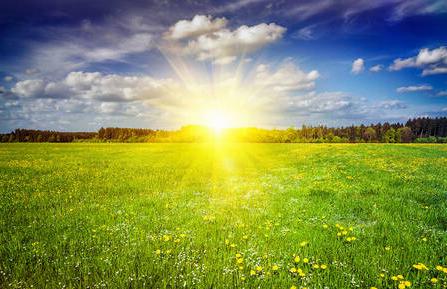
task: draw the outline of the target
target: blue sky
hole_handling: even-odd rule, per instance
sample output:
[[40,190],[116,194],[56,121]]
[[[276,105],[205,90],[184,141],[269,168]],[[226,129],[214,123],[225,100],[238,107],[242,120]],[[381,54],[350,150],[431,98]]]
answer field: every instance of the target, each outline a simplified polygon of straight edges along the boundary
[[5,132],[18,128],[88,131],[104,126],[166,128],[176,128],[189,123],[207,123],[206,115],[222,110],[232,126],[291,127],[305,124],[337,126],[365,123],[406,121],[410,117],[447,115],[447,4],[446,0],[274,1],[261,0],[217,1],[142,1],[25,0],[21,1],[3,1],[0,5],[0,131]]

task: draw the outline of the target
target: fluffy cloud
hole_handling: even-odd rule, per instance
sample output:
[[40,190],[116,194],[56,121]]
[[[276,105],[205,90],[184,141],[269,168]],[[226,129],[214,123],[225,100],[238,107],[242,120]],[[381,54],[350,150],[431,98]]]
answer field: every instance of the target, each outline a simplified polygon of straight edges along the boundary
[[438,96],[447,96],[447,91],[441,91],[436,94]]
[[11,91],[20,97],[31,98],[69,98],[94,99],[106,102],[122,102],[153,98],[163,94],[163,90],[173,82],[168,79],[163,79],[159,80],[146,76],[141,77],[135,76],[122,76],[114,74],[104,75],[98,72],[70,72],[63,80],[56,82],[48,82],[40,79],[28,80],[17,82]]
[[10,82],[14,79],[13,76],[5,76],[4,79],[5,82]]
[[317,93],[313,91],[305,95],[300,97],[296,97],[290,101],[290,106],[294,109],[302,112],[304,111],[308,113],[326,113],[331,112],[338,111],[349,108],[353,104],[349,97],[346,93],[340,92],[329,92]]
[[227,64],[233,62],[239,55],[252,52],[258,49],[281,39],[287,29],[274,23],[267,24],[263,23],[253,26],[249,26],[243,25],[234,30],[225,28],[227,21],[223,18],[212,19],[211,17],[207,16],[196,15],[191,21],[185,20],[180,21],[170,28],[167,34],[167,38],[178,40],[188,38],[186,42],[170,43],[166,48],[175,52],[180,52],[185,55],[192,55],[199,61],[211,60],[218,64]]
[[370,68],[369,70],[372,72],[379,72],[383,69],[383,65],[378,64],[380,65],[375,65]]
[[282,64],[274,71],[267,65],[263,64],[258,65],[256,69],[256,73],[254,81],[256,85],[265,89],[270,89],[277,92],[283,92],[301,90],[309,90],[315,88],[315,82],[320,76],[318,71],[314,70],[309,72],[305,72],[291,62],[287,61]]
[[164,35],[168,38],[177,40],[180,39],[195,37],[205,34],[210,33],[217,31],[221,29],[227,25],[227,20],[224,18],[217,18],[213,20],[211,16],[199,15],[195,15],[192,20],[181,20],[169,28],[169,31]]
[[353,74],[357,74],[361,73],[364,69],[364,60],[362,58],[358,58],[353,62],[351,71]]
[[415,92],[422,91],[429,91],[433,89],[432,86],[428,85],[419,85],[415,86],[412,86],[400,87],[395,90],[399,93]]
[[427,48],[422,48],[416,56],[404,59],[401,58],[395,59],[393,63],[389,68],[392,71],[397,71],[402,69],[411,67],[418,68],[422,69],[422,76],[447,73],[447,47],[442,46],[431,50]]

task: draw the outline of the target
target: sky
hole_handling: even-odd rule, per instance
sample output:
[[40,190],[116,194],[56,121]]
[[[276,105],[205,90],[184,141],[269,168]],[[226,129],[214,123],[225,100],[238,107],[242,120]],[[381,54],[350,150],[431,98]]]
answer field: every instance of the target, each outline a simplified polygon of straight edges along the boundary
[[304,124],[313,125],[342,126],[383,122],[404,122],[409,118],[425,116],[447,116],[447,0],[356,0],[288,1],[284,0],[190,1],[45,0],[0,1],[0,132],[8,132],[17,128],[47,129],[65,131],[95,131],[101,127],[138,127],[160,129],[175,129],[188,124],[212,124],[217,122],[224,127],[255,126],[269,128],[299,127]]

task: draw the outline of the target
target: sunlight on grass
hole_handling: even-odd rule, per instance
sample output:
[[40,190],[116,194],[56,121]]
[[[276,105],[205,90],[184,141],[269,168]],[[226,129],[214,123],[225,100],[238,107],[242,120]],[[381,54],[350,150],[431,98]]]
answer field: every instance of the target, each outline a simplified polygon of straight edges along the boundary
[[405,145],[379,145],[235,144],[216,142],[207,144],[11,144],[0,145],[0,225],[0,287],[26,288],[57,287],[77,288],[81,287],[214,288],[405,288],[441,288],[447,283],[447,235],[446,168],[447,153],[443,146]]

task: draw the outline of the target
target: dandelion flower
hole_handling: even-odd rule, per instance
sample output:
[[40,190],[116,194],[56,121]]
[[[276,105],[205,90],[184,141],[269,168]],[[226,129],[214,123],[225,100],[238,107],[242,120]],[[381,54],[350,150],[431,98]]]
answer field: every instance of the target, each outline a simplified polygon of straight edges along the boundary
[[294,261],[295,263],[299,263],[300,261],[300,257],[299,256],[295,256]]
[[279,266],[275,264],[272,266],[272,271],[277,271],[279,268]]
[[304,258],[303,261],[303,263],[309,263],[309,259],[308,258]]
[[436,284],[438,281],[438,279],[436,278],[432,278],[430,279],[431,283]]
[[323,264],[322,265],[321,263],[320,268],[324,270],[327,269],[327,265]]
[[252,276],[256,275],[256,271],[252,270],[250,270],[250,275]]
[[261,272],[263,268],[261,267],[263,266],[258,266],[260,265],[256,266],[256,270],[257,272]]

